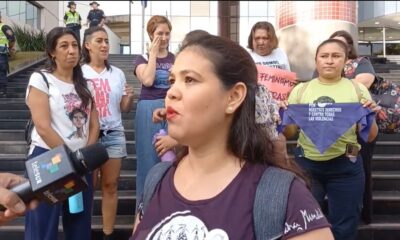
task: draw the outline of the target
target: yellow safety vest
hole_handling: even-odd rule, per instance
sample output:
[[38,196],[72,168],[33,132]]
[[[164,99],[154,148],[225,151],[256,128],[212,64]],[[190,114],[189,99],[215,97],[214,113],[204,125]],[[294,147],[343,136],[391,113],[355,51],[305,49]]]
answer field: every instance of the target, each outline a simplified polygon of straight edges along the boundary
[[71,24],[80,24],[79,19],[79,14],[77,12],[71,13],[73,12],[70,11],[66,12],[67,18],[67,20],[65,20],[65,23],[66,25]]
[[7,45],[8,47],[9,43],[9,42],[6,36],[2,30],[1,30],[4,24],[2,23],[0,23],[0,46],[5,46]]

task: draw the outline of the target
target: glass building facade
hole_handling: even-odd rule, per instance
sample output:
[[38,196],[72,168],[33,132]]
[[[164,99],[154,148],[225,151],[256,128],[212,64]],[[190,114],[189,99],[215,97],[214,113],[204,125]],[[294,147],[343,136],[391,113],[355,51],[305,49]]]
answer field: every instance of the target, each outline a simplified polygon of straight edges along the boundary
[[140,3],[136,5],[137,0],[132,6],[131,13],[131,39],[132,53],[137,54],[142,52],[142,33],[144,33],[144,43],[151,43],[146,30],[146,25],[151,16],[156,15],[160,15],[167,16],[172,25],[172,31],[170,43],[170,51],[175,53],[186,33],[196,29],[202,29],[214,34],[218,34],[218,29],[217,25],[218,21],[218,1],[148,1],[145,10],[144,25],[142,21],[142,7]]
[[10,20],[14,22],[18,22],[20,24],[27,24],[33,27],[34,28],[40,28],[40,9],[31,3],[27,1],[0,1],[0,9],[2,16],[7,16]]

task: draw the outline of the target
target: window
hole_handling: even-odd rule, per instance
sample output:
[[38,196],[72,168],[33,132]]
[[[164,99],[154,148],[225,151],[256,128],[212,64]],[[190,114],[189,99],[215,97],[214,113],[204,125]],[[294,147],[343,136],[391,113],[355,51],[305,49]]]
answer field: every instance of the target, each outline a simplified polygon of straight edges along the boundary
[[9,18],[10,19],[15,22],[25,23],[25,8],[22,7],[22,5],[25,5],[25,2],[21,1],[7,1],[7,14]]
[[39,14],[39,9],[35,6],[28,2],[26,2],[26,24],[30,25],[35,28],[39,28],[38,16]]

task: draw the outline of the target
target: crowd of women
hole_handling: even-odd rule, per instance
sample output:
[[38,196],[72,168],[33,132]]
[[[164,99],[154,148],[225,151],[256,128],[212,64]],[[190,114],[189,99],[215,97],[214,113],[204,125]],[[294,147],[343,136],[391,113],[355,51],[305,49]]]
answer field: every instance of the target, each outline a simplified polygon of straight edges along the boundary
[[[343,31],[337,32],[318,46],[315,56],[316,70],[314,79],[296,86],[286,101],[276,101],[264,86],[258,84],[256,64],[291,71],[288,58],[282,49],[278,48],[278,40],[272,25],[267,22],[257,22],[250,31],[247,50],[234,42],[199,30],[188,33],[183,41],[177,54],[170,52],[168,47],[172,29],[170,21],[164,16],[154,16],[148,21],[147,30],[151,43],[146,53],[135,60],[133,71],[142,86],[135,114],[135,132],[137,163],[136,193],[137,197],[136,216],[131,239],[330,239],[350,240],[356,237],[364,190],[364,178],[363,161],[370,160],[377,131],[376,122],[371,123],[367,141],[357,138],[362,128],[355,123],[324,152],[320,152],[301,127],[290,125],[281,134],[275,126],[282,121],[278,110],[290,108],[292,104],[328,103],[353,103],[377,112],[378,107],[371,99],[368,88],[372,84],[374,72],[372,66],[366,59],[355,65],[351,62],[357,58],[351,35]],[[116,239],[114,229],[118,199],[117,189],[122,159],[127,156],[126,143],[121,113],[131,111],[133,102],[133,87],[127,83],[124,73],[108,62],[109,44],[107,33],[102,27],[91,27],[85,31],[82,47],[73,31],[59,26],[48,32],[46,41],[47,65],[41,74],[34,72],[30,78],[26,94],[26,101],[35,124],[29,158],[37,156],[61,144],[67,144],[73,151],[98,141],[105,146],[110,158],[99,170],[85,176],[90,188],[82,192],[84,209],[81,213],[71,213],[68,209],[68,201],[52,206],[40,203],[38,207],[27,212],[25,223],[25,240],[52,240],[58,238],[59,215],[61,215],[65,239],[91,239],[91,223],[93,194],[99,181],[102,192],[102,211],[104,239]],[[294,160],[289,158],[286,151],[286,139],[299,134]],[[161,156],[172,149],[176,154],[176,161],[159,163]],[[326,216],[320,208],[328,196],[328,212]],[[169,134],[154,137],[162,129]]]

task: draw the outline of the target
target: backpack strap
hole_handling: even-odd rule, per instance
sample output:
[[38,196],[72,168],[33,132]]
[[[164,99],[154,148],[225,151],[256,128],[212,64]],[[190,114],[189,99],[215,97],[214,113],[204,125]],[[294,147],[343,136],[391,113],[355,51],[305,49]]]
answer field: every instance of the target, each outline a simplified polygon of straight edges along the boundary
[[297,100],[296,103],[300,104],[299,103],[301,102],[302,96],[304,93],[306,89],[311,81],[310,81],[303,83],[302,87],[298,90],[297,96]]
[[47,79],[43,72],[41,71],[34,71],[40,74],[45,82],[48,88],[49,88],[49,84]]
[[292,181],[294,180],[294,174],[286,170],[279,168],[269,166],[264,172],[258,184],[255,197],[253,209],[253,216],[255,235],[257,240],[270,240],[279,239],[284,233],[286,214],[287,202]]
[[353,85],[357,95],[359,101],[361,101],[362,97],[361,90],[357,82],[353,79],[349,80],[351,81]]
[[144,189],[141,213],[139,211],[139,214],[143,214],[148,206],[150,201],[154,194],[156,188],[161,181],[168,169],[172,166],[172,162],[160,162],[151,168],[147,175],[145,179]]

